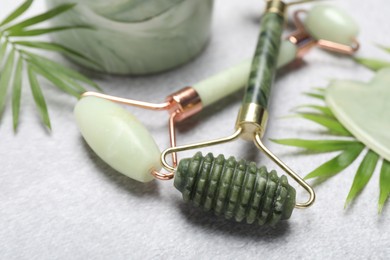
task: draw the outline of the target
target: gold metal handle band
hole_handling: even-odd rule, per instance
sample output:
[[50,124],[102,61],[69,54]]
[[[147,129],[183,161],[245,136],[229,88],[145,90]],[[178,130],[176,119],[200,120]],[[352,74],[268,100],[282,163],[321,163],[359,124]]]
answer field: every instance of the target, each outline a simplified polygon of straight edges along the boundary
[[241,136],[244,139],[249,141],[253,140],[255,133],[259,133],[263,137],[268,119],[268,112],[263,107],[258,104],[254,103],[250,103],[248,104],[243,104],[239,112],[237,119],[236,125],[236,129],[241,128],[243,129]]
[[285,17],[286,11],[287,10],[287,6],[283,1],[279,0],[267,0],[266,7],[266,12],[269,13],[275,13],[281,16],[281,17]]

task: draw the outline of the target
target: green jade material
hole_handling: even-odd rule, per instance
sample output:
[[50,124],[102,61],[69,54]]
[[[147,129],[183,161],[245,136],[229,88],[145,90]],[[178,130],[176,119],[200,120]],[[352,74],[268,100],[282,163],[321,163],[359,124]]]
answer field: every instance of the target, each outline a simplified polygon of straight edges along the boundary
[[[355,21],[343,10],[330,5],[317,5],[309,10],[303,22],[305,29],[309,32],[310,36],[317,40],[321,39],[351,46],[358,33],[358,27]],[[239,90],[247,85],[251,66],[251,60],[246,60],[237,65],[230,68],[216,75],[198,83],[193,86],[201,98],[203,106],[207,106]],[[294,44],[287,40],[283,40],[281,44],[277,61],[277,67],[278,69],[293,61],[296,57],[299,48]],[[269,87],[264,86],[264,95],[262,103],[266,104],[268,89]],[[280,18],[271,18],[279,21],[274,25],[280,29]],[[257,84],[256,79],[252,77],[252,85]],[[263,76],[257,75],[258,79]],[[277,16],[275,13],[273,16]],[[263,72],[266,74],[269,72]],[[260,49],[258,48],[260,54]]]
[[237,161],[233,156],[226,160],[223,155],[215,157],[210,153],[203,157],[201,153],[199,152],[191,158],[181,160],[175,174],[174,185],[183,195],[184,201],[192,201],[196,206],[201,207],[206,211],[212,211],[217,215],[223,215],[228,219],[234,218],[238,223],[245,219],[248,224],[256,222],[260,225],[269,224],[273,226],[277,224],[280,220],[289,219],[295,206],[296,191],[293,187],[289,185],[286,176],[278,177],[275,171],[268,172],[265,167],[258,168],[254,162],[248,162],[244,160]]
[[[203,106],[207,106],[246,86],[250,74],[251,61],[247,60],[198,83],[192,86],[198,93],[202,101]],[[97,138],[94,127],[82,122],[83,115],[86,115],[87,120],[92,121],[94,116],[96,117],[95,109],[91,102],[87,102],[91,105],[80,105],[75,111],[83,135],[92,148],[98,155],[102,154],[101,158],[114,168],[130,177],[135,171],[133,166],[134,164],[128,165],[131,161],[127,155],[118,153],[116,154],[117,158],[112,156],[108,156],[102,144],[102,139],[107,138],[103,135]],[[297,46],[286,40],[283,40],[281,45],[277,63],[277,67],[279,68],[289,63],[295,59],[297,51]],[[141,124],[131,116],[126,116],[116,117],[117,113],[111,113],[116,119],[111,121],[101,118],[95,120],[103,120],[98,124],[93,124],[96,128],[100,125],[105,127],[110,122],[115,122],[119,125],[131,124],[134,121],[136,125]],[[308,14],[308,20],[312,15],[313,9],[317,14],[319,9],[323,12],[330,12],[337,15],[332,16],[332,19],[327,16],[323,15],[323,17],[328,17],[328,20],[342,21],[347,15],[339,11],[332,11],[332,7],[328,6],[325,8],[313,8]],[[136,151],[135,147],[143,151],[141,143],[137,142],[136,133],[132,133],[129,126],[128,133],[133,138],[126,139],[128,147],[132,147],[133,151]],[[109,108],[123,111],[119,114],[128,114],[129,112],[115,105],[104,108],[107,114]],[[145,175],[140,179],[149,180],[151,180],[150,172],[141,170],[140,172]],[[155,147],[157,146],[153,145],[152,146],[150,155],[158,156]],[[157,171],[161,168],[156,159],[149,159],[157,165],[154,167]],[[148,140],[146,143],[153,143],[151,136],[144,133]],[[322,38],[327,38],[326,31],[321,32]],[[119,124],[120,120],[130,120],[130,121]],[[101,5],[106,2],[96,2],[95,5]],[[346,30],[348,26],[341,26],[341,30]],[[113,132],[119,131],[113,126],[109,126],[114,128]],[[349,24],[346,22],[339,22],[339,24]],[[332,40],[341,41],[342,39],[338,38]],[[305,21],[306,24],[310,24],[310,22]],[[151,170],[150,165],[147,170]],[[130,140],[135,140],[134,143]],[[91,129],[89,132],[87,129]]]
[[[228,219],[234,218],[237,222],[245,219],[248,224],[256,222],[260,225],[268,224],[275,225],[282,219],[289,219],[295,206],[295,190],[288,185],[286,176],[278,177],[275,171],[268,172],[264,167],[257,168],[255,163],[249,163],[244,160],[238,162],[232,157],[226,160],[222,154],[215,159],[213,155],[209,153],[205,158],[198,152],[193,158],[181,160],[175,175],[174,185],[183,195],[184,201],[192,201],[195,205],[214,212],[218,215],[222,214]],[[264,110],[267,108],[270,92],[277,66],[277,60],[281,43],[281,37],[284,19],[280,14],[266,12],[262,20],[259,38],[254,57],[252,61],[249,79],[241,110],[238,117],[238,126],[243,128],[241,136],[248,133],[253,140],[255,131],[259,131],[257,125],[262,128],[261,123],[257,121],[258,117],[245,111],[245,106],[254,105]],[[247,124],[252,126],[247,129]]]
[[259,105],[265,109],[267,108],[272,85],[276,71],[276,64],[281,43],[281,35],[282,35],[284,19],[279,14],[267,12],[262,19],[260,34],[254,57],[252,61],[250,76],[243,101],[243,104],[248,104],[253,103]]
[[[199,95],[203,106],[208,106],[225,97],[245,87],[248,81],[250,70],[251,64],[251,60],[248,59],[211,77],[197,83],[192,86],[196,91]],[[281,68],[291,62],[296,58],[297,50],[297,46],[286,40],[282,42],[280,50],[280,54],[277,61],[277,68]]]
[[390,78],[390,68],[379,70],[373,79],[367,83],[349,80],[334,80],[326,90],[326,102],[336,117],[342,124],[346,128],[360,141],[387,160],[390,161]]
[[322,39],[347,45],[351,45],[352,41],[356,38],[359,30],[358,26],[354,20],[343,10],[331,5],[316,5],[309,11],[304,21],[304,25],[305,29],[309,32],[312,37],[318,40]]
[[81,133],[85,140],[91,148],[97,155],[114,169],[135,180],[142,182],[148,182],[154,179],[150,172],[153,170],[161,170],[159,155],[160,157],[160,152],[154,140],[146,128],[130,113],[118,105],[110,101],[104,99],[93,97],[85,97],[78,102],[74,110],[76,121]]
[[[144,126],[129,112],[116,104],[106,100],[97,98],[85,97],[80,100],[76,106],[74,112],[76,120],[82,135],[88,144],[99,157],[113,168],[125,175],[138,181],[145,182],[152,180],[151,170],[160,170],[161,166],[159,160],[159,151],[152,137]],[[250,63],[251,62],[247,61],[216,75],[199,83],[200,89],[211,85],[221,90],[217,96],[204,95],[200,92],[201,99],[204,106],[224,97],[233,92],[243,87],[248,78]],[[288,63],[295,55],[294,53],[289,55],[287,60],[285,59],[281,64]],[[226,83],[229,83],[230,88],[226,92],[221,91]],[[290,45],[295,46],[286,41],[286,46]]]

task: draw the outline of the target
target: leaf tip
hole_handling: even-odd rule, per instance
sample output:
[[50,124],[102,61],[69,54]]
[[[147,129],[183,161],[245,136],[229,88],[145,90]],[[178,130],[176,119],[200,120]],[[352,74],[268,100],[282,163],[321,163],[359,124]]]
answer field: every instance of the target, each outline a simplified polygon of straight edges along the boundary
[[384,197],[381,197],[378,203],[378,214],[381,214],[383,210],[387,197],[383,198]]
[[348,196],[344,204],[344,210],[346,210],[350,204],[353,198],[352,198],[349,196]]
[[44,121],[45,126],[46,126],[48,131],[51,132],[52,130],[52,128],[50,120],[49,120],[45,122]]
[[18,124],[14,122],[13,125],[13,130],[14,134],[17,134],[18,130]]

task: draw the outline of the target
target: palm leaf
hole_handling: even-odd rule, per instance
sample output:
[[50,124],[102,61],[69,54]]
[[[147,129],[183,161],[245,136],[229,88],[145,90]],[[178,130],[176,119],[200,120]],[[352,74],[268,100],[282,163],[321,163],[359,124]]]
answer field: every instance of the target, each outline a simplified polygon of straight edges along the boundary
[[0,47],[0,68],[2,64],[2,61],[6,53],[7,47],[7,42],[3,42],[2,44],[0,41],[1,46]]
[[6,25],[7,24],[15,19],[25,12],[31,5],[33,1],[34,0],[27,0],[22,4],[8,16],[0,23],[0,26]]
[[366,185],[370,179],[374,171],[376,166],[379,159],[379,155],[374,152],[370,150],[369,150],[360,165],[358,169],[354,178],[353,183],[350,190],[345,203],[345,209],[351,201],[356,198],[356,197],[362,190]]
[[83,92],[80,92],[74,89],[59,78],[55,75],[54,75],[49,72],[44,68],[34,65],[30,65],[36,72],[51,82],[55,86],[66,93],[67,93],[77,98],[79,98],[82,93],[85,92],[85,88]]
[[66,30],[79,29],[91,29],[93,28],[89,26],[79,25],[75,25],[73,26],[64,26],[47,28],[33,29],[29,30],[21,29],[15,29],[11,31],[8,35],[8,36],[15,37],[21,37],[38,36],[40,35],[52,33]]
[[297,147],[306,149],[311,151],[320,152],[331,152],[343,150],[351,146],[354,146],[360,144],[360,143],[356,141],[342,140],[314,140],[292,139],[271,139],[271,141],[272,141],[279,144]]
[[312,89],[316,90],[321,93],[324,94],[326,90],[326,88],[320,87],[315,87]]
[[81,98],[81,95],[86,92],[86,89],[82,86],[76,81],[71,78],[67,77],[62,77],[64,76],[60,74],[56,76],[64,82],[68,83],[71,86],[80,94],[78,97],[79,98]]
[[65,54],[79,58],[94,64],[98,66],[98,64],[86,56],[81,53],[74,50],[66,47],[60,44],[48,42],[36,41],[16,41],[12,43],[14,44],[32,48],[36,48],[51,51],[53,51]]
[[67,11],[75,6],[75,4],[64,4],[59,6],[41,14],[30,18],[9,27],[4,30],[7,31],[11,33],[15,30],[17,31],[30,26],[33,25],[46,21],[62,13]]
[[9,54],[2,72],[0,80],[0,115],[1,115],[4,109],[5,103],[7,96],[8,85],[12,75],[14,60],[15,55],[15,51],[13,49]]
[[386,160],[383,160],[383,163],[381,168],[380,177],[380,194],[378,204],[378,212],[381,213],[383,209],[385,203],[390,193],[390,162]]
[[94,82],[85,76],[76,71],[64,66],[64,65],[59,64],[41,56],[24,51],[22,52],[27,55],[29,61],[35,64],[45,68],[53,74],[60,75],[60,74],[64,77],[66,77],[80,81],[89,85],[100,91],[101,91],[101,88]]
[[390,63],[385,61],[376,59],[360,58],[357,57],[353,59],[358,63],[370,69],[375,71],[379,70],[383,68],[390,67]]
[[364,144],[357,144],[347,148],[343,152],[327,162],[323,164],[314,170],[305,177],[305,179],[316,178],[314,177],[328,178],[333,176],[342,171],[354,162],[355,159],[357,158],[364,148]]
[[332,132],[345,136],[352,136],[350,132],[339,122],[336,119],[325,116],[321,114],[309,113],[305,113],[299,112],[301,113],[297,113],[297,116],[314,122],[319,124],[325,127]]
[[35,72],[31,66],[27,66],[27,68],[28,76],[32,93],[35,102],[43,123],[51,130],[51,125],[50,121],[47,107],[46,102],[38,82]]
[[322,94],[309,92],[305,92],[304,95],[318,99],[323,100],[325,99],[324,95]]
[[385,46],[380,44],[377,44],[376,46],[386,52],[390,53],[390,47]]
[[23,58],[19,57],[15,70],[15,72],[13,82],[12,103],[13,123],[13,127],[14,131],[16,131],[18,126],[20,110],[21,95],[22,83]]
[[310,108],[322,113],[323,114],[330,117],[334,118],[334,114],[333,113],[329,108],[325,106],[313,105],[303,105],[296,107],[296,109],[305,108]]
[[[293,139],[271,139],[271,141],[284,145],[292,146],[302,148],[314,152],[332,152],[342,150],[342,152],[335,157],[321,165],[307,175],[304,179],[317,178],[326,179],[339,173],[352,164],[363,150],[366,147],[348,131],[337,119],[329,107],[316,105],[301,105],[294,109],[305,108],[312,109],[319,113],[298,113],[294,115],[317,123],[325,127],[332,132],[354,138],[351,140],[315,140]],[[380,156],[373,151],[369,150],[361,162],[357,170],[345,203],[345,208],[356,198],[369,181],[372,176]],[[378,203],[378,208],[379,214],[383,209],[383,207],[390,193],[390,161],[383,160],[380,178],[380,193]],[[370,63],[373,60],[357,58],[369,67],[373,69],[379,69],[383,66],[390,66],[390,63],[381,61]],[[320,93],[310,92],[303,94],[325,101],[324,94],[321,89],[315,88]],[[385,51],[390,52],[390,48],[381,46]]]
[[[47,106],[38,79],[38,75],[53,83],[56,87],[70,95],[80,98],[81,94],[87,90],[80,83],[84,83],[96,89],[101,90],[97,84],[85,76],[76,71],[42,56],[31,53],[27,50],[30,48],[40,49],[44,51],[54,51],[86,61],[98,66],[101,66],[83,54],[67,47],[61,44],[41,41],[31,41],[25,38],[23,40],[12,37],[18,37],[35,36],[67,30],[76,29],[90,29],[93,27],[81,25],[50,27],[45,28],[29,27],[39,24],[59,15],[73,8],[76,4],[67,4],[61,5],[48,11],[21,21],[12,22],[22,15],[31,5],[34,0],[23,0],[26,1],[17,8],[2,21],[0,21],[0,67],[2,74],[0,78],[0,113],[4,110],[8,89],[12,85],[12,104],[13,126],[15,133],[19,123],[22,89],[22,76],[25,62],[32,94],[40,116],[44,124],[50,129],[51,127]],[[14,58],[17,53],[19,56],[13,77]],[[11,49],[10,55],[7,53]]]

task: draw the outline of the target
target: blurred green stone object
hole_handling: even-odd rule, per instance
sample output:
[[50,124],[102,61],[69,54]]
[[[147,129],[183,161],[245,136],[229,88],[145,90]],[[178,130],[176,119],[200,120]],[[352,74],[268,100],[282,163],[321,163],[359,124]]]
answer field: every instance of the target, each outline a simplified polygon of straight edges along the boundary
[[359,27],[355,21],[343,10],[334,6],[330,5],[316,5],[309,11],[307,16],[304,21],[304,25],[307,31],[316,39],[325,39],[329,41],[336,42],[342,44],[350,45],[352,40],[355,39],[358,33]]
[[390,68],[386,68],[377,72],[373,79],[368,83],[350,80],[334,80],[326,90],[326,102],[336,117],[342,124],[346,128],[360,141],[387,160],[390,160],[390,93]]
[[[75,30],[60,32],[55,35],[57,41],[66,46],[76,50],[97,62],[100,66],[94,65],[73,57],[71,59],[84,66],[100,71],[116,74],[132,74],[136,75],[156,73],[170,69],[185,63],[198,55],[205,45],[208,39],[213,5],[213,0],[115,0],[111,1],[95,0],[80,0],[74,9],[56,18],[54,23],[64,25],[87,25],[95,29]],[[50,8],[65,3],[72,2],[71,0],[45,0]]]

